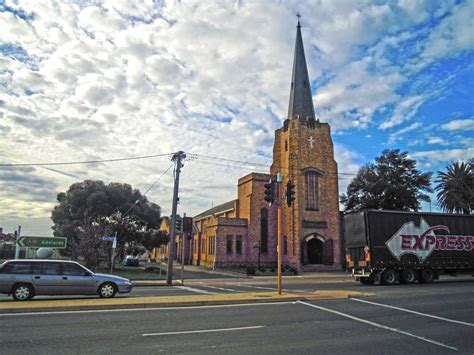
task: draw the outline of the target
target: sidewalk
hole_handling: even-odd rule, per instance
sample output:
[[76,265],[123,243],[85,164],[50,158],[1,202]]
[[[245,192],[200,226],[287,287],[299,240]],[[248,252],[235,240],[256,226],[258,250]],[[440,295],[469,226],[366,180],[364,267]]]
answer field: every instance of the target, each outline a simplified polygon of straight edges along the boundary
[[147,308],[168,307],[180,307],[214,305],[222,305],[269,302],[294,302],[300,300],[333,299],[355,297],[366,297],[373,294],[344,290],[329,290],[325,291],[320,291],[296,294],[292,293],[286,293],[279,295],[275,292],[258,292],[205,295],[162,296],[144,297],[121,297],[110,299],[92,298],[84,299],[52,300],[37,300],[18,302],[4,302],[0,303],[0,314],[12,313],[66,311],[112,309]]

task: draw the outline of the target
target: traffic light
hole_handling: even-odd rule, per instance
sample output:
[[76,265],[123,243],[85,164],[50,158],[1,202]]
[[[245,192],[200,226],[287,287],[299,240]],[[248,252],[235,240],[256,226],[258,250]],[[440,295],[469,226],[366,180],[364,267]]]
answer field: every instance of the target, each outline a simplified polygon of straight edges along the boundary
[[176,215],[175,224],[175,229],[177,232],[181,232],[182,224],[182,218],[178,215],[177,217]]
[[191,217],[183,217],[183,233],[192,233],[193,231],[193,218]]
[[291,180],[288,180],[286,187],[286,199],[288,207],[291,207],[292,204],[295,199],[295,192],[294,190],[295,186],[292,182]]
[[268,183],[264,184],[265,189],[264,193],[265,195],[264,200],[268,202],[270,207],[274,201],[275,195],[275,184],[273,180],[271,178]]

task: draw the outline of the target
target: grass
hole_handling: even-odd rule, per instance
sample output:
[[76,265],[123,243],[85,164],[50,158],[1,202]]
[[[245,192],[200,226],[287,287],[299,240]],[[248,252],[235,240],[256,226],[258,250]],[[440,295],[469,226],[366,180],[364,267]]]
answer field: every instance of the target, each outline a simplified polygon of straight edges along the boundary
[[[166,270],[162,270],[160,277],[159,270],[145,271],[145,268],[140,266],[136,267],[124,266],[120,264],[115,264],[112,274],[118,276],[130,279],[131,280],[162,280],[166,279]],[[101,273],[110,273],[110,268],[100,268],[95,271]]]

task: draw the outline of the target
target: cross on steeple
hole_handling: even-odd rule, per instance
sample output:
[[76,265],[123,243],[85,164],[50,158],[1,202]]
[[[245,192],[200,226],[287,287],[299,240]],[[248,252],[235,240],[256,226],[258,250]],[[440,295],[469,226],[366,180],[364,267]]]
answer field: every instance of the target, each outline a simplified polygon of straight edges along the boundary
[[299,12],[297,12],[296,16],[298,19],[297,27],[299,28],[300,26],[300,20],[301,16]]

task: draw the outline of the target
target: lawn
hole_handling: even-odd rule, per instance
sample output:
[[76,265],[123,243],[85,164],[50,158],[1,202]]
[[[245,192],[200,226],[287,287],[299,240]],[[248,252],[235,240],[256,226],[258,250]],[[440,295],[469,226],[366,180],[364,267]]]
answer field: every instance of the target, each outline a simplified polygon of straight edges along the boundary
[[[162,280],[166,279],[166,269],[162,267],[161,275],[160,277],[159,267],[155,266],[150,270],[145,271],[145,267],[139,266],[138,267],[124,266],[120,264],[115,264],[112,274],[118,276],[130,279],[131,280]],[[95,271],[101,273],[105,273],[110,274],[110,269],[100,268]]]

